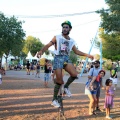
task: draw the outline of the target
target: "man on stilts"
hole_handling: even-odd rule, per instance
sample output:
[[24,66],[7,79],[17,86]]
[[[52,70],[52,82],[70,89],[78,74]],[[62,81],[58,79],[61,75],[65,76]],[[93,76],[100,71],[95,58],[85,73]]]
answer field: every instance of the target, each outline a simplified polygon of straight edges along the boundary
[[77,75],[77,71],[76,71],[74,66],[71,62],[69,58],[70,52],[72,50],[73,50],[75,54],[82,56],[85,56],[89,58],[93,59],[93,56],[86,53],[84,53],[78,50],[75,45],[75,41],[71,38],[69,36],[70,30],[71,32],[72,27],[71,23],[68,21],[66,21],[61,24],[62,28],[62,34],[54,36],[52,40],[39,51],[37,55],[39,58],[50,46],[54,45],[55,47],[55,49],[54,53],[55,51],[54,55],[55,53],[53,68],[55,70],[56,78],[56,83],[54,89],[53,99],[51,105],[53,105],[55,107],[60,107],[60,105],[58,101],[58,98],[57,98],[59,90],[62,84],[64,84],[63,78],[62,75],[62,69],[66,69],[64,70],[67,71],[70,75],[70,76],[64,86],[64,90],[67,96],[70,97],[71,97],[71,93],[69,89],[69,85],[76,79]]

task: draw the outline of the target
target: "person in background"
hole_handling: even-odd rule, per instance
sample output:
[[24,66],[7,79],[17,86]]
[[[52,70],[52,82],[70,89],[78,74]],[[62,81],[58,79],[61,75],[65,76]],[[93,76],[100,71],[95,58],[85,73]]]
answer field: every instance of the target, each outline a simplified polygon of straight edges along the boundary
[[35,77],[41,78],[40,77],[40,63],[38,62],[36,66],[36,73]]
[[30,75],[30,64],[28,60],[26,65],[27,67],[27,75]]
[[[100,64],[99,60],[95,60],[97,61],[94,61],[94,65],[92,66],[91,67],[88,74],[88,80],[90,80],[95,76],[97,76],[100,70],[99,66],[100,68]],[[99,105],[100,91],[100,87],[97,91],[96,96],[96,102],[97,106],[96,104],[96,110],[100,111]]]
[[112,63],[112,69],[110,71],[110,78],[113,82],[114,88],[114,90],[116,90],[118,81],[117,76],[117,71],[116,64]]
[[[56,71],[52,70],[51,79],[53,80],[54,84],[56,83],[56,79],[55,72]],[[65,72],[63,68],[62,71],[62,76],[64,77]]]
[[34,64],[31,62],[30,66],[30,70],[32,73],[33,76],[34,74]]
[[53,72],[52,71],[52,66],[51,61],[47,61],[49,62],[49,73]]
[[1,75],[5,75],[6,73],[4,68],[2,66],[0,69],[0,73]]
[[51,75],[51,81],[52,79],[54,83],[55,72],[56,71],[52,70]]
[[48,87],[48,82],[50,78],[50,74],[49,76],[50,72],[50,65],[48,60],[46,58],[45,62],[44,71],[44,87]]

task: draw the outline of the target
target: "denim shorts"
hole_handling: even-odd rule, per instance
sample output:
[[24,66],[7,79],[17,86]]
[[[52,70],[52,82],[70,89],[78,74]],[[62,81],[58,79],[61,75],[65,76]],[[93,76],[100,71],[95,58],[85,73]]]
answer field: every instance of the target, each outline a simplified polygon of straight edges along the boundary
[[49,73],[45,73],[44,76],[44,81],[49,81],[50,77],[49,78]]
[[69,56],[65,55],[55,55],[53,64],[53,68],[54,70],[59,69],[63,69],[65,64],[69,63],[73,64],[72,63],[69,58]]
[[96,90],[91,90],[87,88],[85,88],[85,95],[91,94],[93,94],[91,95],[96,94]]
[[96,94],[96,92],[97,91],[93,90],[89,92],[91,92],[91,94]]

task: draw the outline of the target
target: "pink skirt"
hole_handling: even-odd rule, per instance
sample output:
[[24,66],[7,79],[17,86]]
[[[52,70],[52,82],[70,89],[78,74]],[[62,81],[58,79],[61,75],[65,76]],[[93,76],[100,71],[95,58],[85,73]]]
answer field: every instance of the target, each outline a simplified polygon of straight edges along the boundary
[[105,97],[105,101],[104,108],[109,108],[113,107],[113,96],[106,95]]

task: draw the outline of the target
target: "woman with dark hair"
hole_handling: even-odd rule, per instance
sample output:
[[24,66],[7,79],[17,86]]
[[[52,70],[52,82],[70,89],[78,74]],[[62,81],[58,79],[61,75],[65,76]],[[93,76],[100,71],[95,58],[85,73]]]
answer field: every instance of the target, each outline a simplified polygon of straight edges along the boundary
[[87,94],[90,100],[89,107],[89,115],[95,115],[97,114],[93,111],[95,111],[96,103],[96,95],[97,91],[99,88],[100,86],[103,90],[104,88],[102,84],[102,77],[106,76],[105,75],[105,71],[104,70],[100,70],[98,76],[93,76],[92,80],[87,84],[86,85],[85,90],[85,94]]

